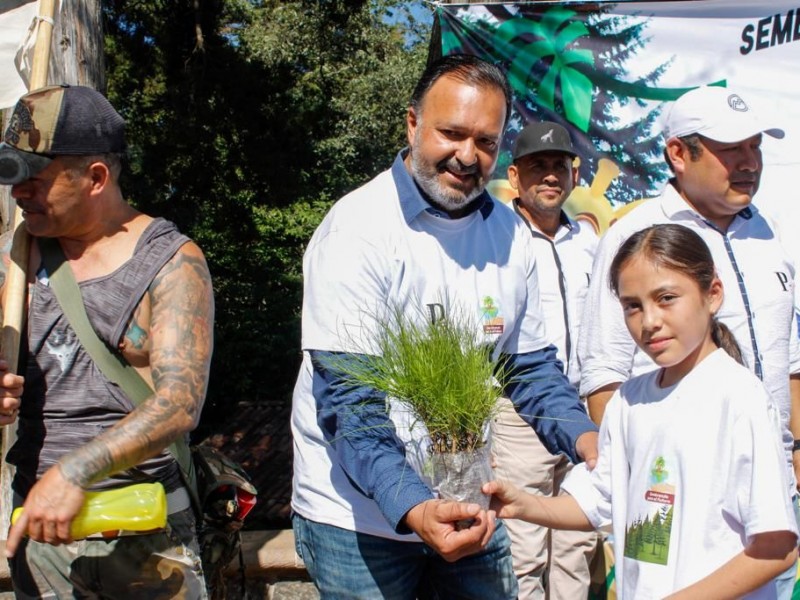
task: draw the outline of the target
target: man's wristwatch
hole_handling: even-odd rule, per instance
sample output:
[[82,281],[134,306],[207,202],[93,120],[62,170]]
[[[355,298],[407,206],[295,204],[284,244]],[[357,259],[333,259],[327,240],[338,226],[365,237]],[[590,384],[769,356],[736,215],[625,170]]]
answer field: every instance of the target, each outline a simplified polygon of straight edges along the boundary
[[792,452],[795,452],[800,451],[800,439],[794,439],[793,445],[792,448]]

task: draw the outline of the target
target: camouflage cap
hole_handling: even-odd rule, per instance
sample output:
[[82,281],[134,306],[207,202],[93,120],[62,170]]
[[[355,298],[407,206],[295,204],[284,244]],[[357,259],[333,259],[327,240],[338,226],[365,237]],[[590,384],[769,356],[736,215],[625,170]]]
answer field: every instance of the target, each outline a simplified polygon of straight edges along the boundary
[[47,87],[32,91],[20,98],[16,105],[0,145],[0,184],[12,185],[27,180],[48,166],[54,157],[61,155],[89,155],[124,152],[125,148],[124,133],[125,122],[104,96],[90,87],[60,85]]

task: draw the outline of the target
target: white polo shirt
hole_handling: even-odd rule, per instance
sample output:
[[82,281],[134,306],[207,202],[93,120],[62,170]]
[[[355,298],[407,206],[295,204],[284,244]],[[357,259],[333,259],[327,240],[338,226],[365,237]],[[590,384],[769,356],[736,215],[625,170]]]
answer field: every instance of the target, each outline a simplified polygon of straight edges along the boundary
[[736,216],[725,234],[720,233],[683,200],[672,185],[667,185],[660,197],[645,202],[613,225],[602,237],[598,246],[585,307],[583,330],[579,342],[579,357],[581,364],[581,392],[588,394],[607,384],[621,382],[653,368],[654,364],[645,353],[637,348],[626,328],[620,303],[609,286],[608,275],[610,265],[619,247],[631,234],[655,224],[670,223],[684,225],[699,234],[710,248],[718,274],[723,284],[725,297],[717,317],[730,328],[741,348],[746,367],[757,374],[760,368],[762,381],[780,410],[783,442],[790,471],[793,473],[791,451],[793,438],[788,426],[790,413],[789,374],[800,372],[800,356],[794,310],[795,268],[793,261],[778,236],[776,226],[752,205]]
[[514,209],[529,227],[537,253],[537,269],[540,285],[540,298],[548,337],[558,350],[558,358],[564,364],[565,372],[571,383],[577,388],[580,382],[580,368],[577,353],[584,303],[592,273],[592,264],[598,241],[598,237],[590,225],[570,219],[565,213],[561,212],[561,223],[552,240],[520,212],[518,199],[514,199]]
[[[386,538],[416,540],[416,536],[398,534],[383,516],[376,503],[358,490],[344,472],[318,424],[315,394],[320,383],[309,359],[309,350],[363,353],[373,333],[373,317],[388,306],[405,308],[405,314],[427,319],[429,313],[448,305],[476,318],[477,335],[503,353],[518,354],[540,350],[549,345],[541,315],[535,255],[530,234],[510,208],[490,198],[482,209],[456,221],[439,217],[413,203],[413,194],[400,197],[392,171],[386,171],[336,203],[314,234],[304,255],[304,288],[302,339],[304,362],[294,391],[291,423],[294,441],[293,510],[309,520]],[[423,471],[428,444],[424,429],[400,403],[391,402],[391,418],[404,447],[406,464],[428,482]],[[399,159],[394,168],[405,169]]]

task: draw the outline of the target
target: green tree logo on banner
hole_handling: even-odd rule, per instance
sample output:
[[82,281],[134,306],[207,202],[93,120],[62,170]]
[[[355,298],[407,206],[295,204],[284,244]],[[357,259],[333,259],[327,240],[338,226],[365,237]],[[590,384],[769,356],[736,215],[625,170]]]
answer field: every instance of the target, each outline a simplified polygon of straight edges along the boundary
[[[594,65],[594,58],[591,50],[574,47],[576,41],[589,35],[589,31],[581,21],[569,21],[575,12],[559,8],[547,11],[540,22],[524,18],[508,20],[497,28],[495,36],[515,50],[508,69],[509,81],[517,93],[527,94],[532,87],[537,86],[537,102],[552,110],[556,110],[556,92],[559,85],[567,120],[584,132],[588,130],[592,104],[593,83],[586,75],[575,67],[580,64]],[[531,81],[535,66],[542,61],[549,61],[550,65],[540,82]],[[527,32],[538,39],[524,45],[518,43]]]

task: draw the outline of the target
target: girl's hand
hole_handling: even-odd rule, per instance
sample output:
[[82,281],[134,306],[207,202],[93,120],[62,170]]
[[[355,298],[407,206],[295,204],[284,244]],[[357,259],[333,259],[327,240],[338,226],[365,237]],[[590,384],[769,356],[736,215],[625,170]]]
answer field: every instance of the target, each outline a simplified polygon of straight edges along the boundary
[[518,518],[522,511],[522,502],[523,498],[526,494],[511,484],[505,481],[491,481],[482,486],[483,493],[492,496],[490,505],[490,509],[496,511],[497,517],[502,518]]
[[493,496],[490,503],[490,512],[494,511],[499,518],[519,519],[551,528],[587,531],[591,531],[594,527],[580,507],[576,499],[568,494],[552,497],[544,497],[527,493],[504,481],[493,481],[483,485],[482,489],[483,493]]

